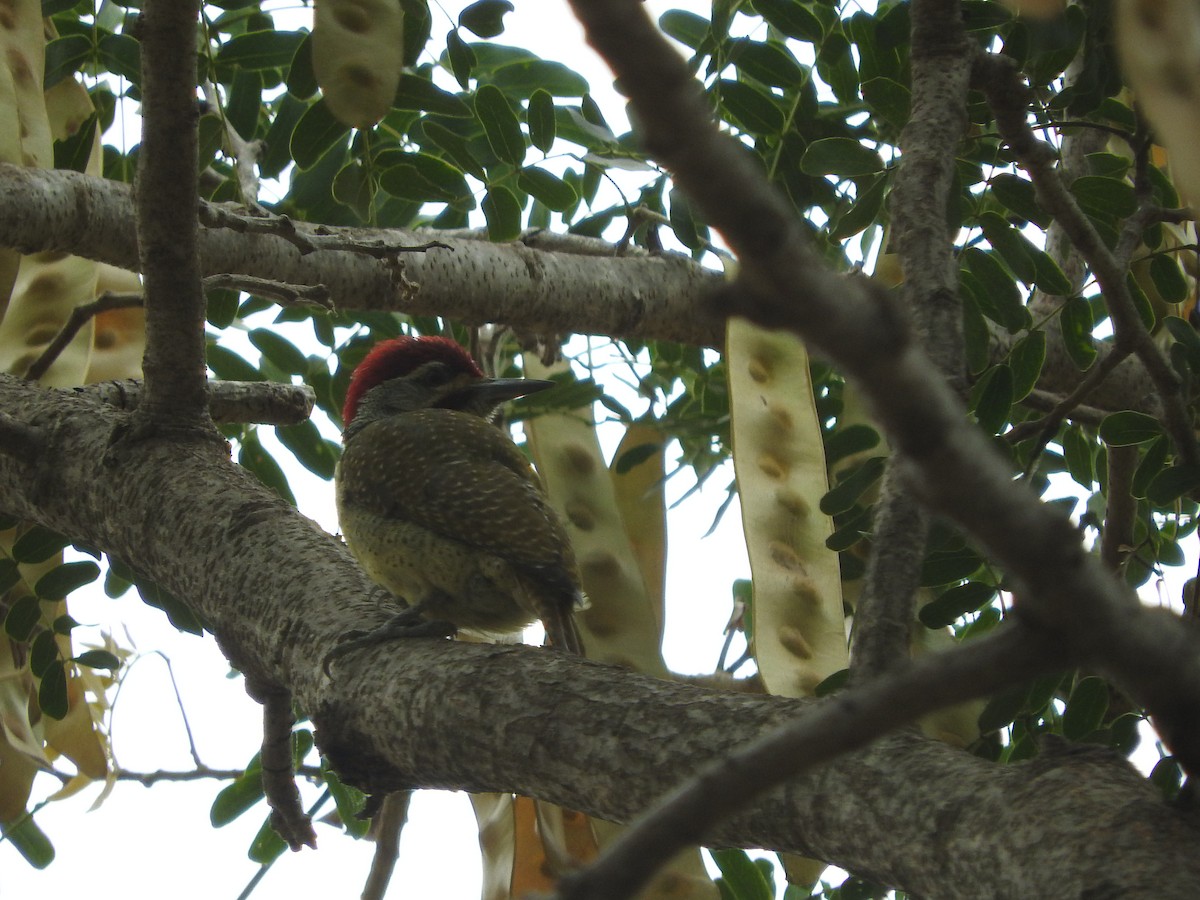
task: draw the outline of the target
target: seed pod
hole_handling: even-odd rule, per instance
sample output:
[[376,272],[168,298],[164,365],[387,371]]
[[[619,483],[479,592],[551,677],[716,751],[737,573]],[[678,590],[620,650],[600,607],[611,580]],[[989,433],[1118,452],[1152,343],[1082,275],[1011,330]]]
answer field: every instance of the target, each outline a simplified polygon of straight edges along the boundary
[[312,45],[314,74],[330,110],[340,121],[357,129],[369,128],[381,120],[390,109],[399,84],[403,52],[403,13],[398,0],[320,0],[316,5]]

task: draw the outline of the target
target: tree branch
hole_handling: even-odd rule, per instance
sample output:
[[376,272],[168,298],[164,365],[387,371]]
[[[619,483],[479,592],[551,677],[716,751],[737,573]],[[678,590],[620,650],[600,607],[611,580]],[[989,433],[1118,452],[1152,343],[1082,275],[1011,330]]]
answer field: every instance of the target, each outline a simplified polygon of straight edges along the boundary
[[197,240],[197,156],[196,37],[200,0],[148,0],[143,7],[141,40],[143,133],[138,162],[136,205],[140,266],[146,290],[146,351],[144,359],[145,395],[137,413],[139,427],[211,428],[206,392],[204,331],[205,301],[201,288]]
[[883,290],[868,280],[838,277],[821,263],[785,202],[771,190],[745,148],[716,129],[701,92],[684,63],[651,24],[638,0],[571,0],[592,44],[608,61],[631,100],[647,149],[669,168],[712,225],[720,229],[742,262],[741,293],[728,293],[725,312],[747,316],[762,326],[792,329],[840,366],[872,399],[874,411],[902,454],[903,473],[919,497],[932,508],[956,519],[1001,562],[1019,587],[1019,604],[1030,620],[1066,636],[1073,653],[1122,685],[1153,714],[1164,739],[1189,772],[1200,772],[1200,658],[1194,637],[1175,616],[1141,608],[1133,594],[1084,550],[1071,520],[1012,483],[1007,466],[973,425],[935,367],[909,337],[904,319]]
[[[936,366],[961,397],[966,397],[967,387],[961,305],[958,295],[958,266],[945,215],[955,174],[954,163],[967,122],[966,103],[973,53],[964,28],[959,0],[914,0],[912,7],[912,114],[901,135],[902,153],[891,204],[892,227],[905,275],[901,293],[913,316],[915,330]],[[856,614],[852,663],[856,675],[876,675],[908,657],[911,629],[929,525],[928,516],[893,471],[897,461],[893,459],[875,508],[872,549]]]
[[1076,203],[1061,175],[1052,165],[1058,154],[1047,144],[1036,139],[1026,121],[1026,109],[1033,92],[1020,81],[1020,73],[1010,59],[992,54],[980,54],[975,66],[976,80],[988,99],[1001,133],[1032,180],[1040,203],[1060,224],[1073,245],[1077,248],[1100,285],[1113,326],[1118,350],[1136,352],[1163,400],[1165,424],[1181,459],[1189,465],[1200,465],[1200,451],[1184,399],[1180,380],[1153,340],[1141,320],[1125,281],[1127,262],[1111,251]]
[[[677,780],[732,752],[739,744],[808,712],[811,703],[671,683],[533,648],[413,640],[366,650],[340,664],[336,681],[323,676],[320,661],[349,625],[371,628],[392,616],[345,548],[227,459],[214,445],[136,442],[121,461],[105,461],[104,450],[117,415],[93,400],[0,377],[0,405],[22,421],[59,421],[34,466],[0,455],[0,495],[3,511],[81,538],[122,559],[192,606],[212,628],[224,652],[241,672],[289,687],[298,706],[312,715],[320,746],[348,782],[378,794],[413,785],[481,791],[515,791],[615,821],[629,821]],[[1200,834],[1119,758],[1089,751],[998,767],[915,734],[902,733],[789,782],[711,831],[714,842],[808,853],[881,880],[936,896],[959,890],[985,896],[996,868],[1015,853],[1023,864],[1010,870],[1014,894],[1036,895],[1047,867],[1064,854],[1079,864],[1056,885],[1074,896],[1103,883],[1137,889],[1196,883],[1200,861],[1191,850]],[[1166,626],[1137,644],[1158,638],[1163,656],[1178,655]],[[899,834],[910,849],[899,859],[891,851]],[[1042,828],[1021,827],[1034,815]]]
[[902,670],[841,693],[803,715],[709,765],[658,804],[608,848],[594,865],[562,880],[561,900],[609,900],[634,896],[666,860],[686,846],[704,842],[717,822],[741,810],[765,791],[821,763],[847,753],[928,712],[994,692],[1017,681],[1069,666],[1058,649],[1057,640],[1017,628],[1002,630],[946,652],[911,663]]

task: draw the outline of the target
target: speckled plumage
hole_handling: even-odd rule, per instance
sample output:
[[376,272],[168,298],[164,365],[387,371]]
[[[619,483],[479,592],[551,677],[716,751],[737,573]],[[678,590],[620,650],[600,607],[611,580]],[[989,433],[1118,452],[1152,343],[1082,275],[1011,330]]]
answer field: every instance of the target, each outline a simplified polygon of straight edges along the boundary
[[488,382],[474,372],[461,372],[455,359],[438,369],[436,348],[422,347],[420,365],[374,385],[359,386],[337,476],[337,503],[342,531],[350,548],[372,579],[434,619],[485,634],[512,633],[541,617],[553,641],[569,649],[580,649],[570,613],[581,597],[575,559],[564,527],[547,500],[535,472],[509,437],[477,413],[436,406]]

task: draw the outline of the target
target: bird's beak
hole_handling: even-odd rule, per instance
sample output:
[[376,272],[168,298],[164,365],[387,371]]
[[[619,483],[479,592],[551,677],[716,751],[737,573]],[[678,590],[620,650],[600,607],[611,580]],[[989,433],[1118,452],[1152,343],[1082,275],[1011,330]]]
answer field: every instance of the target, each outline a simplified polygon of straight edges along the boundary
[[509,378],[484,378],[471,381],[444,397],[439,405],[447,408],[462,409],[473,407],[498,406],[502,403],[523,396],[535,393],[555,386],[556,382],[545,380]]

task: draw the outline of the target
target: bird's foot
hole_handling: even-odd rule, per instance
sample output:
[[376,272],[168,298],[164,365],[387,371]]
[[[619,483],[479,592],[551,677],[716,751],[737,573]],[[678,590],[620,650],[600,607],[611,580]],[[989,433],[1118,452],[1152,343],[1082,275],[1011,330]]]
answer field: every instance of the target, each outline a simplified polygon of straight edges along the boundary
[[434,621],[423,619],[418,608],[409,608],[400,613],[384,625],[374,630],[351,630],[340,636],[338,646],[325,655],[323,662],[323,669],[326,675],[330,675],[331,665],[335,660],[352,652],[391,640],[426,637],[444,638],[453,636],[457,630],[453,624],[445,621]]

